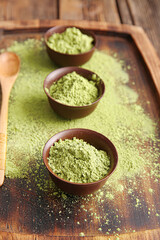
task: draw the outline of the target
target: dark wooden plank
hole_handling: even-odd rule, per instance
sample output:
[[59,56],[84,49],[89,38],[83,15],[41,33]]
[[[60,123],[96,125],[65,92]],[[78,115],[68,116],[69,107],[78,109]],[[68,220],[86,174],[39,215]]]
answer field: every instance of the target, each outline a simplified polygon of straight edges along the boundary
[[27,0],[22,1],[12,0],[1,0],[0,3],[0,20],[18,20],[37,19],[53,19],[57,18],[58,14],[57,7],[57,0],[48,0],[44,1],[42,0],[37,1]]
[[115,0],[110,0],[106,1],[102,0],[92,0],[94,1],[87,0],[89,1],[85,1],[83,7],[84,19],[88,20],[105,21],[112,23],[120,23],[120,20],[117,7],[116,2]]
[[128,3],[134,24],[143,27],[143,28],[147,34],[153,45],[156,49],[160,57],[160,20],[160,1],[158,0],[143,0],[141,1],[137,0],[131,1],[133,0],[126,0],[129,2]]
[[79,20],[83,19],[87,20],[104,21],[110,22],[113,23],[120,23],[120,21],[117,8],[116,1],[110,0],[105,1],[103,0],[91,0],[93,1],[87,0],[88,1],[80,0],[69,0],[71,1],[65,0],[59,0],[59,5],[60,19],[66,19]]
[[78,20],[83,20],[83,9],[82,11],[83,5],[83,1],[81,0],[68,0],[70,1],[66,0],[59,0],[59,15],[60,19],[68,20],[67,19],[73,20],[80,19]]
[[117,0],[117,4],[118,8],[121,21],[121,23],[125,24],[129,24],[132,25],[133,23],[132,17],[130,11],[130,9],[129,9],[127,0]]

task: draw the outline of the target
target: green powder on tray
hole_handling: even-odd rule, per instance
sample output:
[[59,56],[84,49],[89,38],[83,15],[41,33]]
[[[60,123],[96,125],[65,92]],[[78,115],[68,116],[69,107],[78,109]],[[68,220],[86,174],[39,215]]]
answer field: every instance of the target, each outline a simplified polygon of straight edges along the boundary
[[93,146],[86,142],[81,139],[74,138],[72,139],[60,140],[53,145],[50,149],[48,161],[49,165],[55,174],[62,178],[71,182],[81,183],[85,183],[94,182],[99,180],[106,176],[110,168],[110,159],[106,152],[101,150],[98,150]]
[[48,46],[55,51],[67,54],[77,54],[89,51],[93,46],[93,39],[92,37],[82,33],[80,30],[75,27],[70,27],[72,28],[68,28],[62,33],[55,33],[49,37],[48,41],[47,42]]
[[81,106],[88,105],[92,103],[98,99],[98,89],[96,85],[98,81],[93,80],[89,80],[78,74],[74,71],[65,75],[60,79],[52,84],[49,91],[51,96],[52,97],[56,100],[64,104],[75,106]]
[[109,186],[116,186],[116,181],[127,177],[132,178],[137,175],[145,174],[148,168],[149,173],[155,177],[159,177],[158,173],[159,142],[156,136],[156,125],[152,119],[148,116],[138,102],[138,95],[128,84],[129,80],[129,76],[123,67],[124,63],[109,55],[100,51],[96,51],[90,61],[83,66],[99,75],[106,85],[106,93],[102,99],[101,103],[93,113],[85,118],[73,120],[64,120],[54,113],[49,104],[46,96],[43,90],[43,82],[47,74],[54,70],[55,66],[49,58],[41,41],[30,39],[23,42],[16,42],[7,50],[16,52],[19,56],[21,60],[21,69],[11,93],[9,108],[8,133],[7,153],[6,172],[6,176],[10,178],[25,178],[29,185],[31,185],[29,181],[32,181],[33,185],[44,191],[53,190],[53,181],[51,180],[42,160],[42,153],[44,145],[49,138],[58,132],[70,128],[88,128],[101,133],[108,137],[115,145],[118,151],[119,157],[119,162],[116,170],[112,176],[107,182],[108,185],[112,180],[114,183]]

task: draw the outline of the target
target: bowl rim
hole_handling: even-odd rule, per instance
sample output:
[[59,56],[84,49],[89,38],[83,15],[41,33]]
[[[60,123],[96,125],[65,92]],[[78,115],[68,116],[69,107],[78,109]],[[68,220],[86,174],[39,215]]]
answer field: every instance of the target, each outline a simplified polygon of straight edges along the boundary
[[[65,25],[58,25],[60,26],[55,26],[50,28],[45,32],[44,37],[45,43],[48,48],[56,53],[61,55],[64,56],[75,56],[75,57],[84,55],[85,54],[92,52],[94,49],[95,51],[95,49],[97,45],[97,42],[96,35],[93,33],[94,32],[87,29],[75,26]],[[51,48],[50,47],[47,43],[48,38],[47,35],[49,33],[56,29],[63,28],[63,27],[65,28],[64,32],[67,28],[71,28],[75,27],[79,29],[81,31],[85,30],[86,32],[85,34],[89,36],[92,36],[93,40],[93,44],[94,43],[92,48],[91,49],[87,51],[82,53],[74,54],[62,53],[55,50]],[[52,36],[54,34],[53,32]]]
[[[56,69],[47,75],[44,81],[43,87],[44,91],[49,98],[59,104],[65,107],[71,107],[69,108],[79,109],[83,108],[88,107],[95,104],[100,101],[103,96],[104,96],[105,92],[105,84],[103,80],[97,75],[98,74],[87,69],[75,66],[68,66],[66,67],[64,67]],[[100,81],[103,87],[103,91],[101,95],[96,99],[97,100],[89,104],[80,106],[69,105],[62,103],[59,101],[58,101],[51,96],[48,92],[47,90],[46,92],[46,82],[49,77],[56,71],[67,70],[68,67],[68,72],[63,75],[58,79],[55,81],[57,81],[62,77],[77,70],[81,70],[81,69],[86,72],[88,72],[92,74],[96,74],[96,76],[100,78]],[[71,71],[70,71],[71,69],[76,69]],[[81,76],[79,73],[78,74]]]
[[[72,185],[77,186],[88,186],[103,182],[103,181],[107,180],[107,178],[111,176],[116,169],[118,164],[118,154],[117,150],[115,146],[111,141],[111,140],[107,138],[107,137],[100,133],[96,131],[88,129],[82,128],[73,128],[71,129],[67,129],[59,132],[52,136],[46,143],[43,149],[43,154],[42,152],[43,160],[43,161],[46,167],[53,176],[59,179],[59,180]],[[52,139],[56,137],[58,135],[62,133],[64,133],[70,131],[78,131],[76,130],[85,131],[89,131],[89,132],[97,135],[105,139],[111,146],[113,150],[114,148],[114,155],[115,153],[114,162],[114,166],[112,170],[104,177],[98,180],[98,181],[86,183],[81,183],[71,182],[60,177],[53,172],[48,163],[47,158],[44,157],[46,149],[47,150],[48,150],[48,147],[47,146],[50,141],[52,142]],[[51,146],[49,148],[50,149],[54,142],[53,142]],[[69,138],[64,138],[67,139]]]

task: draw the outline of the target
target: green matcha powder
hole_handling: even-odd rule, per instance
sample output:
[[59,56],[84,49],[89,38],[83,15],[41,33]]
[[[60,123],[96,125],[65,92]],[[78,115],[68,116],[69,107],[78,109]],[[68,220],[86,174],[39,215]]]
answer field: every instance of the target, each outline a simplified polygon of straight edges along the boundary
[[87,143],[81,139],[78,139],[74,137],[73,140],[68,139],[64,140],[65,141],[60,140],[53,145],[50,150],[48,161],[49,165],[55,174],[56,174],[60,177],[71,182],[82,183],[88,183],[97,181],[104,177],[108,172],[110,168],[110,159],[106,152],[101,150],[98,150],[93,146]]
[[91,79],[90,81],[82,76],[81,76],[75,72],[73,72],[65,75],[60,79],[52,84],[49,91],[51,96],[52,97],[56,100],[64,104],[74,106],[81,106],[88,105],[92,103],[98,99],[98,89],[96,85],[97,83],[96,81]]
[[49,38],[47,42],[48,46],[52,49],[58,52],[66,54],[77,54],[86,52],[90,50],[93,46],[93,39],[92,37],[82,33],[80,30],[75,27],[71,27],[73,28],[68,28],[62,33],[55,33],[51,36]]

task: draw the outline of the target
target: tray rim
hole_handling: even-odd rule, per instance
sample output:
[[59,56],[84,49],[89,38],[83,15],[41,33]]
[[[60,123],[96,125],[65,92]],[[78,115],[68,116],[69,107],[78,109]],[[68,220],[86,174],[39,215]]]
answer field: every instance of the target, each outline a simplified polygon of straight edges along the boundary
[[[40,240],[44,239],[53,240],[59,240],[62,238],[68,240],[73,237],[74,237],[75,240],[79,240],[80,238],[79,236],[63,235],[56,236],[48,234],[29,234],[17,232],[13,232],[9,231],[6,232],[2,230],[0,232],[2,239],[3,240],[3,236],[4,238],[4,240],[7,239],[6,237],[11,240],[18,239],[16,240],[21,240],[22,238],[25,240],[34,240],[38,239]],[[156,229],[137,231],[139,232],[131,232],[120,234],[119,235],[120,239],[123,240],[128,240],[128,237],[130,240],[135,239],[145,239],[145,237],[149,240],[158,239],[160,235],[160,228],[154,228]],[[87,235],[81,239],[86,240],[106,240],[107,237],[111,239],[111,240],[115,240],[115,236],[113,235],[91,235],[89,236]]]

